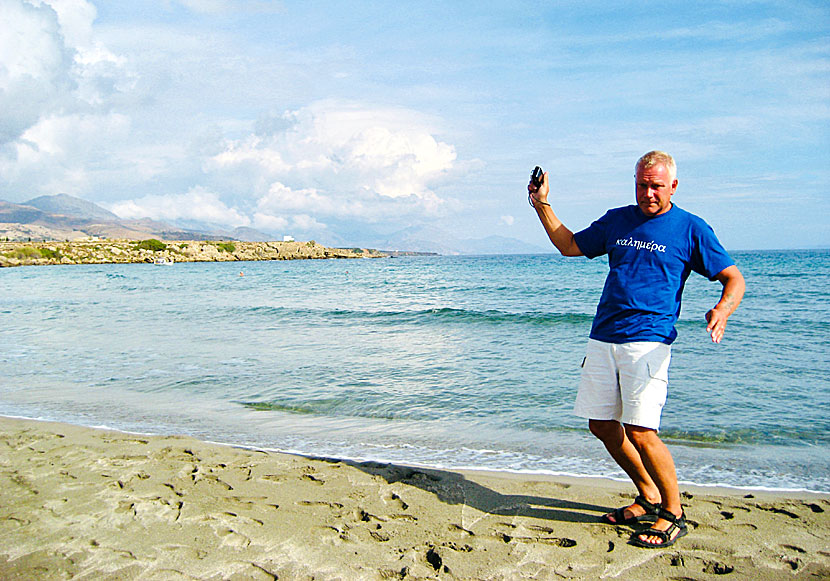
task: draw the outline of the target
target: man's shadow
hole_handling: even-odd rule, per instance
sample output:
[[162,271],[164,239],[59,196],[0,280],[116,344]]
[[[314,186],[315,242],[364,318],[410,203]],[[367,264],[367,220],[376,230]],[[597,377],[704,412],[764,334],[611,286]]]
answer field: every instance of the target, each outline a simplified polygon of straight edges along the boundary
[[330,462],[338,462],[351,466],[371,475],[383,478],[390,484],[401,483],[416,487],[436,495],[440,501],[453,505],[466,505],[486,513],[513,517],[518,516],[574,523],[599,523],[599,516],[608,512],[608,507],[562,499],[530,495],[512,494],[503,494],[467,478],[463,474],[443,470],[411,467],[375,462],[360,462],[341,460],[323,459]]

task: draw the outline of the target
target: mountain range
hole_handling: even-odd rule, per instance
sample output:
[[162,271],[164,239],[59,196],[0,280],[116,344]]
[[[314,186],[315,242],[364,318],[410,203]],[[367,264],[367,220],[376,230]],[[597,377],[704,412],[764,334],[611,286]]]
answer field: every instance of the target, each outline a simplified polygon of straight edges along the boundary
[[[257,242],[274,240],[274,236],[252,228],[242,227],[227,231],[205,225],[204,229],[189,228],[150,219],[126,220],[91,202],[65,194],[36,197],[20,204],[0,200],[0,240],[22,241],[31,240],[69,240],[88,237],[113,238],[138,240],[152,238],[163,240],[202,240],[225,239]],[[523,242],[518,239],[494,236],[478,239],[459,239],[447,232],[430,226],[408,228],[386,236],[361,234],[360,240],[336,240],[334,244],[324,241],[331,246],[357,246],[387,250],[397,250],[446,254],[520,254],[549,252],[549,249]]]
[[12,241],[39,240],[70,240],[87,237],[139,240],[153,238],[164,240],[206,240],[225,239],[257,242],[273,240],[272,236],[251,228],[239,228],[229,231],[207,228],[203,230],[183,227],[165,222],[149,219],[126,220],[91,202],[65,194],[39,196],[20,204],[0,200],[0,239],[8,239]]

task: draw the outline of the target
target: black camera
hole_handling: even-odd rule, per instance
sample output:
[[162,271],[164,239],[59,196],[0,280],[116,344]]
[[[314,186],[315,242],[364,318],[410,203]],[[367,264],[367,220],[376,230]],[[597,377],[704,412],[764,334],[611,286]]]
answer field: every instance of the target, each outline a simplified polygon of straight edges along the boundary
[[542,185],[543,178],[544,172],[540,166],[536,166],[531,175],[531,183],[538,188]]

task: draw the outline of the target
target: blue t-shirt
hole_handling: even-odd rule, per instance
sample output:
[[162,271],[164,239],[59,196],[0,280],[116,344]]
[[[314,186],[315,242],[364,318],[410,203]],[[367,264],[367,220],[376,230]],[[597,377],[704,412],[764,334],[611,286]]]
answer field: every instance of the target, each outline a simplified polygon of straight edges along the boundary
[[623,343],[638,341],[653,341],[671,344],[677,336],[675,325],[680,313],[682,291],[690,272],[694,271],[712,280],[723,270],[734,263],[715,235],[713,230],[705,221],[673,204],[668,212],[654,217],[645,216],[636,204],[610,210],[587,228],[573,235],[577,244],[584,255],[589,258],[609,254],[609,271],[593,323],[590,338],[604,342]]

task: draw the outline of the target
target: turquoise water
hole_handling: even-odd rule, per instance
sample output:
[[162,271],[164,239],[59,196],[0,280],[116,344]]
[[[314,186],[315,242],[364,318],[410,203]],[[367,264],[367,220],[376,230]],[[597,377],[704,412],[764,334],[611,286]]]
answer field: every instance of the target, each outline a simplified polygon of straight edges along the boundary
[[[1,270],[0,327],[0,413],[148,433],[184,433],[208,440],[326,456],[526,472],[624,477],[571,411],[586,339],[608,264],[602,260],[568,259],[551,255],[183,264],[166,267],[139,264],[30,267]],[[717,301],[720,286],[694,274],[688,283],[673,353],[668,402],[661,432],[673,451],[681,481],[700,484],[830,491],[830,293],[830,251],[736,252],[732,254],[749,282],[745,302],[731,320],[724,343],[713,346],[705,332],[704,313]]]

